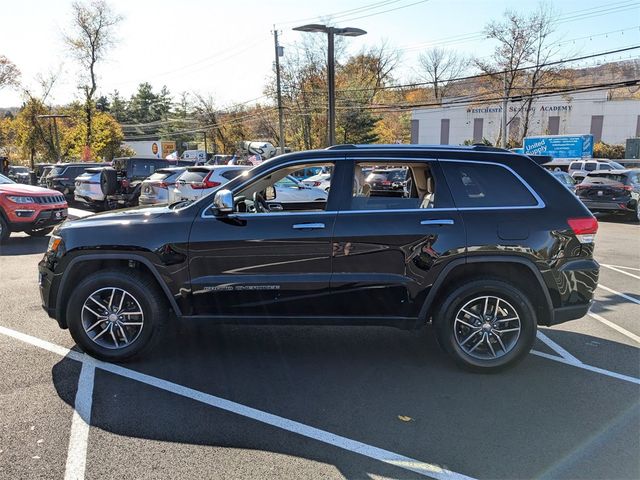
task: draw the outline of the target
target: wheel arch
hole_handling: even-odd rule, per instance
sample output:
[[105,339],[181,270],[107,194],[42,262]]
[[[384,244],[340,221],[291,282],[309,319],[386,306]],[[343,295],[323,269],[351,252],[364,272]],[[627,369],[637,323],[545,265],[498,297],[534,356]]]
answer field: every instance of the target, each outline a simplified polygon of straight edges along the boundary
[[55,316],[62,328],[67,328],[66,319],[66,312],[67,304],[71,294],[70,286],[89,274],[109,267],[135,268],[139,265],[139,271],[152,277],[160,288],[177,317],[181,315],[180,309],[175,299],[159,273],[150,260],[141,255],[131,253],[115,254],[85,254],[72,259],[65,269],[56,293],[56,305]]
[[[541,273],[532,261],[522,257],[513,256],[482,255],[453,260],[445,266],[429,291],[419,314],[419,324],[424,324],[431,315],[433,308],[460,279],[489,276],[511,282],[528,294],[534,307],[538,323],[542,325],[548,325],[553,324],[554,312],[552,300],[547,287]],[[495,263],[501,264],[498,268]]]

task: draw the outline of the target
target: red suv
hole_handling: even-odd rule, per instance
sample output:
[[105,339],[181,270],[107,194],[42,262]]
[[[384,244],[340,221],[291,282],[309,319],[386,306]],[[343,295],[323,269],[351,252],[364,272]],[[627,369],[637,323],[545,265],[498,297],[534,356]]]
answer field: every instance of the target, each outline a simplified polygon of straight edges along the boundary
[[0,244],[7,239],[11,232],[23,231],[32,236],[43,236],[49,233],[54,226],[66,219],[68,206],[63,195],[57,191],[34,186],[16,183],[0,174]]

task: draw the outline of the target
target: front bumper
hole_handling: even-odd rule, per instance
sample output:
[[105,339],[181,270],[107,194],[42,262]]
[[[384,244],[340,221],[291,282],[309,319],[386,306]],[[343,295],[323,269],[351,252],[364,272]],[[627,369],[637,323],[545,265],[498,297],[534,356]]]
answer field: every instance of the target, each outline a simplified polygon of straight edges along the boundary
[[[51,301],[53,289],[54,278],[55,278],[54,272],[49,269],[46,257],[38,263],[38,283],[42,307],[50,318],[55,318],[55,304]],[[58,321],[59,325],[64,328],[62,324]]]
[[[37,211],[33,211],[30,215],[21,216],[15,215],[10,221],[10,226],[12,231],[24,231],[51,227],[63,222],[68,217],[68,211],[67,206],[63,207]],[[16,212],[29,212],[29,208],[16,210]]]

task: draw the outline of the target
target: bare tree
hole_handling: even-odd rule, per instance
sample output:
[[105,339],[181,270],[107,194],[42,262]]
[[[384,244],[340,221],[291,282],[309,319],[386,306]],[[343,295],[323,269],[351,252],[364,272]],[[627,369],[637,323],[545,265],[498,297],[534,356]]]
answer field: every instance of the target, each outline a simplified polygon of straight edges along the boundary
[[419,54],[419,62],[421,69],[421,76],[427,81],[433,85],[433,90],[436,101],[441,101],[445,95],[451,79],[459,77],[464,71],[467,66],[467,60],[462,57],[458,56],[455,52],[436,47]]
[[558,44],[551,41],[556,25],[554,21],[555,15],[552,7],[545,3],[541,3],[530,19],[530,29],[535,36],[530,60],[533,68],[527,72],[525,89],[527,95],[523,107],[524,112],[523,119],[522,138],[527,136],[532,115],[534,98],[541,90],[551,85],[559,76],[557,70],[547,66],[551,58],[560,51]]
[[503,20],[490,22],[485,29],[486,36],[498,42],[491,62],[475,58],[474,63],[483,72],[491,75],[490,80],[494,90],[503,91],[506,96],[519,98],[523,100],[519,109],[508,121],[509,124],[514,117],[523,112],[523,130],[518,136],[518,141],[527,134],[533,110],[533,102],[538,92],[552,81],[555,72],[546,65],[551,57],[558,51],[552,40],[555,29],[553,9],[543,1],[531,15],[525,15],[512,11],[506,11]]
[[0,88],[7,86],[13,86],[17,85],[20,77],[20,72],[14,63],[9,60],[6,56],[0,54]]
[[86,116],[86,146],[90,147],[92,142],[92,124],[94,104],[93,98],[97,88],[96,66],[105,56],[108,51],[115,43],[115,28],[121,22],[123,17],[113,12],[110,6],[103,0],[92,0],[87,3],[73,2],[72,7],[72,32],[65,36],[65,41],[80,64],[85,70],[85,76],[80,87],[84,93],[85,101],[84,107]]

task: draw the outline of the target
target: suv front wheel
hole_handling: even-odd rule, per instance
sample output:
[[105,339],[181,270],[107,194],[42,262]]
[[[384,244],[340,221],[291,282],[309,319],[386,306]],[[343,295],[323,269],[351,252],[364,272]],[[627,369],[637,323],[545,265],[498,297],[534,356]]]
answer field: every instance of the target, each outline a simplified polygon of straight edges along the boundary
[[504,281],[496,279],[478,279],[461,286],[448,293],[434,317],[437,339],[442,348],[462,367],[475,372],[496,372],[512,366],[521,360],[531,349],[535,341],[537,326],[534,310],[527,296],[519,289]]
[[75,288],[69,300],[67,311],[67,321],[71,335],[78,345],[86,352],[97,358],[108,361],[122,361],[138,354],[150,347],[152,342],[158,335],[159,327],[165,322],[167,315],[166,301],[153,280],[133,270],[101,270],[90,275]]

